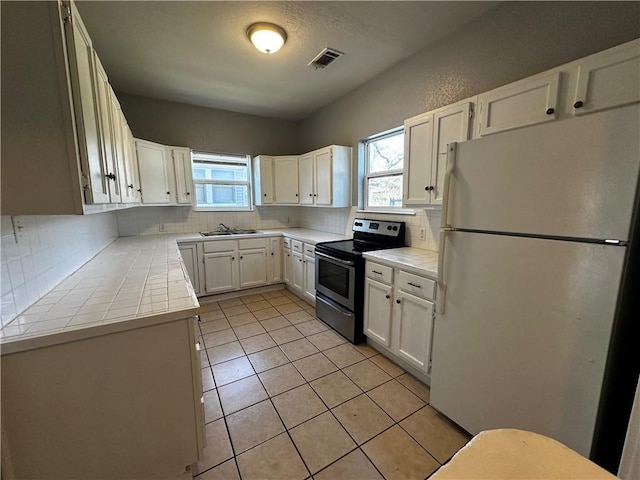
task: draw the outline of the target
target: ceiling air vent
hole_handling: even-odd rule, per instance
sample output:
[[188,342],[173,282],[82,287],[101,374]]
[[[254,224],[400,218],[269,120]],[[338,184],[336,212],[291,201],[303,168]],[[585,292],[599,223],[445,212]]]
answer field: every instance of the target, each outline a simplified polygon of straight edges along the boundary
[[327,47],[322,50],[307,66],[312,66],[316,69],[322,69],[328,66],[343,55],[345,55],[341,52]]

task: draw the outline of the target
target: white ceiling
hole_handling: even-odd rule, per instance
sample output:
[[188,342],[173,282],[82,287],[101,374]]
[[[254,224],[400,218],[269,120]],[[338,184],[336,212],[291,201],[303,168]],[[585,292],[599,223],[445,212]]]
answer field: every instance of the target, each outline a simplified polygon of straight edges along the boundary
[[[284,119],[299,120],[328,104],[405,58],[457,29],[495,6],[498,2],[424,1],[338,1],[258,2],[224,1],[77,1],[78,7],[114,89],[118,91],[198,105]],[[264,55],[252,46],[245,34],[248,25],[260,20],[281,25],[288,33],[288,42],[274,55]],[[346,54],[324,70],[316,70],[306,65],[325,47],[332,47]]]

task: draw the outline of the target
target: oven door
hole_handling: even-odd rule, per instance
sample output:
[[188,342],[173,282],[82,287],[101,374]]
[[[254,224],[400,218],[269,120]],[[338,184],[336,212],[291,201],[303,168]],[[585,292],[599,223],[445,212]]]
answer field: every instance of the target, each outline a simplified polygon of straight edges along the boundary
[[355,281],[356,269],[354,261],[345,260],[334,257],[316,250],[316,290],[335,302],[354,312],[355,302]]

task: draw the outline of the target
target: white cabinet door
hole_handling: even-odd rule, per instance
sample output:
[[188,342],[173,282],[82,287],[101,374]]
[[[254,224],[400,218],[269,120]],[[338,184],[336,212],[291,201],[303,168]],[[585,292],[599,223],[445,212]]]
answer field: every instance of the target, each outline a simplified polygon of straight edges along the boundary
[[479,123],[479,135],[483,136],[518,128],[555,120],[560,79],[560,73],[555,73],[539,75],[522,80],[478,96],[480,118]]
[[283,278],[284,282],[288,285],[292,285],[293,279],[293,257],[290,249],[283,249]]
[[575,116],[614,107],[639,102],[640,98],[640,41],[636,41],[610,53],[596,55],[591,59],[580,63],[577,84],[573,107]]
[[94,55],[95,68],[96,74],[96,85],[100,132],[102,152],[102,156],[108,181],[109,199],[110,203],[120,203],[120,188],[117,176],[118,174],[115,155],[116,149],[114,139],[114,132],[112,116],[112,108],[111,89],[105,72],[97,56],[98,55]]
[[204,254],[205,284],[205,289],[206,293],[216,293],[234,290],[238,284],[237,279],[238,261],[236,257],[237,253],[233,251],[227,252],[208,253]]
[[283,281],[282,262],[282,244],[281,237],[268,238],[268,278],[267,283],[279,283]]
[[198,270],[199,265],[197,251],[197,244],[181,244],[179,247],[180,252],[196,295],[200,294],[199,269]]
[[131,201],[130,189],[127,188],[127,180],[130,174],[127,170],[127,166],[125,154],[126,147],[125,143],[124,126],[125,120],[120,105],[112,88],[109,87],[110,108],[112,132],[112,141],[113,159],[116,171],[116,179],[113,183],[117,184],[119,196],[119,202],[128,203]]
[[265,155],[260,155],[253,159],[254,188],[255,192],[255,204],[259,206],[264,205],[269,205],[274,203],[274,188],[273,165],[273,158]]
[[389,348],[390,346],[392,319],[392,287],[373,280],[367,279],[365,285],[364,329],[365,335]]
[[470,131],[469,127],[471,118],[471,104],[469,102],[434,112],[433,123],[434,132],[433,137],[433,145],[430,180],[433,191],[430,187],[430,205],[442,204],[442,198],[444,182],[444,176],[446,168],[447,148],[448,144],[454,142],[460,142],[468,140]]
[[332,203],[332,182],[333,178],[332,165],[332,147],[328,147],[313,153],[314,164],[315,168],[314,183],[314,192],[313,197],[316,205],[325,206],[330,206]]
[[81,169],[87,185],[85,189],[85,203],[90,204],[101,204],[110,202],[109,191],[109,181],[102,151],[102,141],[100,132],[97,81],[95,81],[95,62],[91,40],[81,20],[75,5],[71,3],[73,22],[64,22],[70,62],[71,83],[74,101],[74,110],[80,150],[80,157]]
[[310,153],[299,156],[299,179],[300,201],[300,205],[310,205],[314,203],[314,176],[313,155]]
[[239,262],[240,278],[239,287],[244,288],[255,287],[267,284],[267,271],[266,248],[255,248],[257,249],[239,250]]
[[125,123],[124,127],[125,147],[125,171],[127,174],[126,182],[127,200],[130,203],[140,203],[140,186],[138,170],[138,165],[136,157],[136,153],[135,140],[129,126]]
[[299,204],[298,177],[298,158],[293,155],[288,157],[278,157],[274,158],[274,185],[275,192],[274,197],[277,204]]
[[142,140],[136,140],[136,146],[141,188],[141,199],[143,204],[168,204],[170,200],[169,178],[167,168],[166,147],[162,145]]
[[178,204],[192,204],[192,199],[193,183],[191,161],[191,152],[190,148],[184,147],[172,147],[172,156],[174,167],[176,186],[176,200]]
[[303,292],[304,286],[304,269],[303,258],[302,254],[294,253],[292,255],[292,277],[291,286],[299,292]]
[[405,205],[421,205],[428,204],[430,200],[430,189],[434,189],[430,182],[432,157],[433,115],[428,113],[404,121],[405,139],[403,181],[403,196]]
[[400,291],[396,293],[396,312],[395,316],[397,320],[394,325],[395,331],[393,335],[396,343],[395,348],[398,355],[424,372],[428,372],[428,365],[433,327],[433,321],[434,303]]
[[315,259],[310,257],[305,256],[303,261],[304,267],[304,292],[306,299],[312,302],[315,302]]

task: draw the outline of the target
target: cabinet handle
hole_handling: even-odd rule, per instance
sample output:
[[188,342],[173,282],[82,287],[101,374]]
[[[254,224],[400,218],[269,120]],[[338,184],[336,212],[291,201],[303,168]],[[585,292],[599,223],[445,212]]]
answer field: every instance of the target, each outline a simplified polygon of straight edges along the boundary
[[400,304],[401,302],[400,298],[399,300],[398,298],[396,301],[397,304]]
[[390,295],[386,295],[385,298],[388,299],[390,298]]
[[432,186],[426,186],[425,189],[425,191],[433,191],[434,189],[434,187]]
[[550,115],[554,114],[555,110],[554,108],[549,108],[546,110],[546,114],[549,115]]
[[407,284],[414,287],[419,288],[421,288],[421,285],[414,284],[410,282],[407,283]]
[[573,106],[577,109],[577,108],[581,108],[584,104],[583,101],[579,101],[575,102]]
[[382,272],[377,272],[379,271],[372,270],[372,273],[382,275]]
[[116,178],[115,174],[111,173],[107,174],[105,174],[105,177],[110,179],[114,181],[116,180]]
[[136,190],[141,193],[141,192],[142,191],[140,187],[139,189]]
[[131,184],[127,185],[128,188],[133,189],[134,188],[133,184]]

